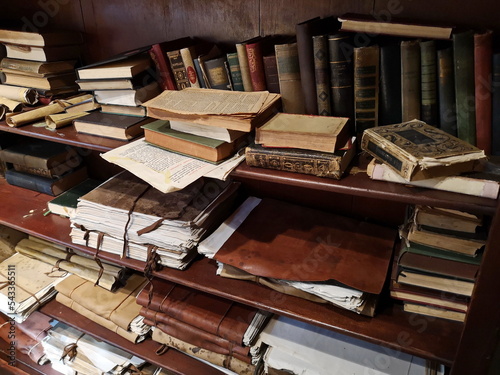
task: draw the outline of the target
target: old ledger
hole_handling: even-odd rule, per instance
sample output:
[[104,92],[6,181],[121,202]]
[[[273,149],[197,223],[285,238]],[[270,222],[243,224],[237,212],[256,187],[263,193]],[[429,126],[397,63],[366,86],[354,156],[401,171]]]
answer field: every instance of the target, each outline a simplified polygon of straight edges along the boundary
[[149,117],[166,120],[190,121],[198,124],[215,126],[242,131],[249,132],[256,126],[261,124],[278,110],[280,103],[280,95],[265,91],[251,92],[245,92],[210,89],[189,88],[179,91],[167,90],[156,97],[144,103]]
[[342,216],[302,207],[276,200],[251,197],[209,237],[200,244],[199,252],[220,262],[256,276],[272,280],[294,282],[293,287],[320,296],[329,290],[334,294],[329,302],[357,312],[373,315],[373,307],[365,310],[367,300],[374,301],[371,297],[380,293],[386,278],[396,234],[392,229]]
[[367,129],[363,134],[361,148],[378,160],[386,164],[408,181],[432,178],[440,176],[456,175],[465,172],[472,171],[480,167],[481,161],[485,161],[486,157],[483,151],[470,144],[459,139],[439,129],[418,120],[414,120],[406,122]]

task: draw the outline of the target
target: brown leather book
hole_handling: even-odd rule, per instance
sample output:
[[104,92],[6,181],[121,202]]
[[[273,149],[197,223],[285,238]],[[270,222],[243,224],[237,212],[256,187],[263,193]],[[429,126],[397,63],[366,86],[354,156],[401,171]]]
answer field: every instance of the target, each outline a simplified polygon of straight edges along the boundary
[[333,279],[348,286],[368,293],[379,294],[382,290],[387,274],[396,234],[394,229],[342,216],[271,199],[263,199],[218,251],[214,257],[217,261],[234,266],[254,275],[279,279],[302,281],[323,281]]
[[267,55],[263,56],[264,71],[266,80],[267,90],[273,93],[280,93],[277,65],[276,57],[275,53],[271,55]]
[[153,288],[153,296],[151,302],[148,307],[149,296],[149,286],[137,295],[137,304],[147,307],[151,310],[160,312],[175,319],[197,327],[211,334],[216,335],[226,340],[242,345],[244,335],[257,311],[257,309],[202,292],[161,279],[154,278],[152,282]]
[[401,72],[402,80],[401,84],[402,108],[402,121],[410,121],[414,119],[420,119],[421,95],[421,89],[420,85],[421,81],[420,64],[420,45],[418,40],[413,40],[409,41],[401,41]]
[[330,71],[328,49],[328,35],[318,35],[313,37],[313,55],[315,71],[315,78],[317,101],[318,111],[318,115],[325,116],[332,116],[332,111],[330,93]]
[[304,97],[302,90],[298,54],[297,43],[287,43],[285,44],[279,44],[275,45],[275,49],[279,82],[283,111],[286,113],[305,114]]

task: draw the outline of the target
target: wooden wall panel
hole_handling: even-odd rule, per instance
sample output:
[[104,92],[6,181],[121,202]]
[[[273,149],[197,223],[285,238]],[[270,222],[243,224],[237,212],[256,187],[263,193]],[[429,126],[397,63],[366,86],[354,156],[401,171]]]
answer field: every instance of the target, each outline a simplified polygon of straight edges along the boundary
[[271,35],[276,34],[291,35],[295,35],[295,25],[299,23],[318,16],[322,17],[329,16],[338,16],[348,12],[369,13],[373,5],[373,0],[357,0],[345,1],[341,0],[319,1],[295,0],[282,0],[266,1],[262,0],[260,13],[261,15],[261,35]]

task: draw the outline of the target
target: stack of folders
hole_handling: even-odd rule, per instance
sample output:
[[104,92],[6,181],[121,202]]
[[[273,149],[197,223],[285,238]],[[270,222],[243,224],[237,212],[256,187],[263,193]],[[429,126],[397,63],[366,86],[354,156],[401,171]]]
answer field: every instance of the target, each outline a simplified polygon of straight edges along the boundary
[[225,219],[232,208],[238,187],[237,183],[226,183],[216,180],[201,178],[181,190],[170,193],[162,193],[129,172],[125,171],[110,179],[89,193],[80,198],[75,214],[71,219],[72,226],[71,235],[73,243],[86,245],[104,251],[143,261],[156,259],[159,264],[183,270],[196,255],[195,248],[202,236]]
[[41,95],[49,97],[55,95],[73,93],[77,92],[75,66],[81,52],[82,36],[79,32],[57,31],[40,33],[34,32],[6,30],[0,30],[0,42],[6,46],[7,56],[0,63],[1,69],[5,76],[5,84],[20,87],[20,91],[26,88],[35,88]]
[[265,352],[263,356],[264,368],[262,374],[349,374],[358,375],[370,373],[375,374],[398,375],[402,374],[423,375],[429,374],[444,375],[444,366],[427,360],[398,351],[388,351],[387,348],[306,323],[281,316],[274,316],[259,337],[255,348],[264,348]]
[[350,134],[349,118],[304,115],[296,114],[278,113],[267,122],[256,130],[255,143],[246,148],[246,161],[249,166],[306,174],[336,179],[340,179],[355,155],[355,143]]
[[253,129],[263,123],[280,108],[280,95],[267,92],[238,92],[234,91],[222,92],[216,89],[204,89],[188,88],[181,91],[165,91],[157,97],[145,103],[148,116],[164,121],[157,121],[145,126],[145,135],[146,141],[163,148],[214,163],[218,163],[234,154],[249,143],[250,134]]
[[320,303],[328,303],[358,313],[370,316],[374,315],[377,296],[381,293],[388,271],[396,234],[393,229],[346,217],[271,199],[262,199],[250,197],[210,236],[199,244],[199,252],[218,261],[219,265],[218,274],[224,277],[254,281],[288,294]]
[[420,206],[416,206],[401,233],[404,240],[393,270],[391,285],[391,296],[404,301],[404,310],[411,312],[458,321],[464,321],[482,258],[481,254],[485,244],[486,234],[486,224],[481,217],[467,213],[453,210]]
[[95,287],[93,283],[73,274],[57,285],[56,289],[58,292],[56,296],[57,301],[98,324],[116,333],[122,337],[134,343],[140,342],[144,340],[146,335],[150,330],[150,326],[144,323],[144,318],[139,314],[140,306],[136,304],[136,297],[145,285],[147,281],[145,277],[133,273],[128,279],[123,287],[114,292],[101,288]]
[[228,369],[238,374],[249,375],[254,374],[256,358],[252,354],[250,348],[270,316],[270,314],[248,306],[237,303],[164,280],[154,278],[150,287],[146,287],[137,297],[137,302],[141,307],[140,313],[145,317],[145,322],[153,326],[153,340],[181,351],[189,355],[214,365]]
[[57,322],[52,329],[48,331],[47,337],[43,340],[42,344],[47,356],[50,360],[53,369],[63,374],[71,374],[75,373],[86,374],[106,374],[117,375],[126,374],[127,369],[133,367],[139,369],[147,363],[144,360],[129,353],[121,349],[94,338],[76,329],[59,322]]

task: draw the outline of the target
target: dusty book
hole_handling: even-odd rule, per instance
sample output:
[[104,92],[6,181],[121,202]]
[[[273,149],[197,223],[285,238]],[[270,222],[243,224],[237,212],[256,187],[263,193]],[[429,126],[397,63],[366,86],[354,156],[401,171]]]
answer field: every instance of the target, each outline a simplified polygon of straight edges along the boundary
[[344,146],[350,137],[348,124],[349,118],[281,113],[278,113],[263,125],[256,129],[255,143],[263,145],[267,147],[284,147],[297,148],[325,152],[333,152]]
[[367,129],[362,136],[361,148],[378,160],[389,166],[407,181],[454,175],[475,170],[481,167],[481,162],[487,160],[484,151],[439,129],[417,120]]

